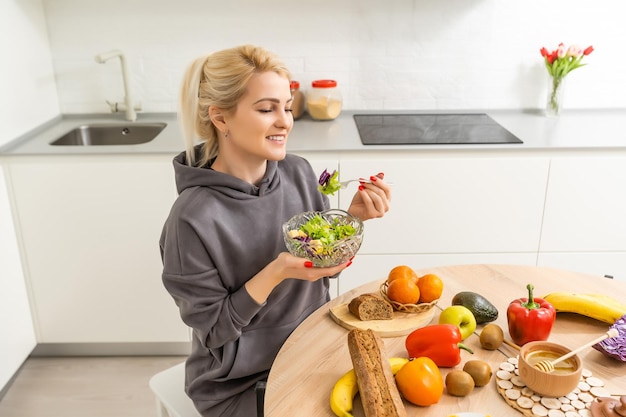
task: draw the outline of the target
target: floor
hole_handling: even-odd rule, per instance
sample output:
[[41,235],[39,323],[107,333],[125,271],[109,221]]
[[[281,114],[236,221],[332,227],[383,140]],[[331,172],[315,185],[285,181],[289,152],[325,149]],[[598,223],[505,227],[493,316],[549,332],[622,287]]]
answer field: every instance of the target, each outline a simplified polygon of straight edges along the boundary
[[35,357],[29,358],[0,402],[0,417],[156,417],[155,398],[147,384],[151,376],[169,367],[184,361],[184,356],[160,356],[158,357]]

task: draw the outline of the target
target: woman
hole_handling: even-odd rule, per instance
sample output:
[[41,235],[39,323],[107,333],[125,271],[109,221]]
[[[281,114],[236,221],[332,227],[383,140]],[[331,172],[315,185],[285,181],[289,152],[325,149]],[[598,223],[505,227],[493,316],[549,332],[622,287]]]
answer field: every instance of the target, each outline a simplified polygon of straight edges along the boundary
[[[255,383],[267,378],[272,363],[282,344],[299,323],[329,299],[329,278],[337,275],[352,262],[329,268],[314,268],[304,259],[290,255],[284,246],[281,225],[292,216],[303,211],[329,209],[329,199],[317,190],[317,176],[305,159],[286,153],[286,141],[294,123],[291,111],[290,74],[282,62],[262,48],[248,45],[221,51],[195,60],[186,72],[181,97],[181,118],[187,150],[173,159],[178,196],[164,227],[160,245],[164,268],[162,277],[165,286],[176,302],[185,323],[193,329],[192,351],[186,362],[186,391],[203,416],[256,416]],[[355,195],[348,211],[364,220],[382,216],[389,209],[390,193],[381,173],[369,183],[363,183]]]

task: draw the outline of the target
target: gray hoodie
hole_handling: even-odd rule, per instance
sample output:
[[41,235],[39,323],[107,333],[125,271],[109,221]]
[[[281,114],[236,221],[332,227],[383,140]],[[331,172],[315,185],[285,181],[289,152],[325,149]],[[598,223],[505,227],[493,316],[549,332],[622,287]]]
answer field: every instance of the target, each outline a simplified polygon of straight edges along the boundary
[[257,381],[266,379],[275,356],[290,333],[310,314],[329,300],[328,278],[312,282],[289,278],[275,288],[264,304],[257,304],[246,291],[244,284],[286,249],[282,235],[281,225],[295,214],[305,211],[329,209],[329,199],[317,190],[317,177],[307,160],[294,155],[288,155],[281,162],[269,161],[265,175],[258,187],[234,177],[208,168],[189,167],[185,163],[185,156],[183,152],[173,160],[178,194],[165,225],[159,242],[163,264],[163,283],[179,307],[182,320],[193,329],[192,350],[186,362],[186,391],[193,400],[216,405],[254,386]]

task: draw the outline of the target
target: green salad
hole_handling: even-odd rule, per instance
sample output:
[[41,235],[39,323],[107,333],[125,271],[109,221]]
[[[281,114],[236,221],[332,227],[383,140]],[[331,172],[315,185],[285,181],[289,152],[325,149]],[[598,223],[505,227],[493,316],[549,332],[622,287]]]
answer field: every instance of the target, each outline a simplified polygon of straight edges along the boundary
[[321,255],[332,252],[331,245],[337,241],[356,234],[356,230],[351,224],[342,224],[338,218],[330,222],[318,213],[315,216],[299,227],[299,229],[290,231],[289,236],[294,239],[307,243],[313,254],[317,255]]
[[325,169],[323,173],[320,176],[318,182],[318,190],[324,194],[329,195],[334,195],[341,188],[341,184],[338,180],[338,171],[336,170],[330,173]]

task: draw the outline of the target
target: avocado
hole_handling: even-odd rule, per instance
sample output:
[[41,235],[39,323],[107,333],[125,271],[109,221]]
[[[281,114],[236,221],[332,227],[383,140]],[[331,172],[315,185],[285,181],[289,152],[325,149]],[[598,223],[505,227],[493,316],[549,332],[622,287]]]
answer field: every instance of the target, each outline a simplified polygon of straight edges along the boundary
[[455,295],[452,300],[452,305],[461,305],[466,307],[473,313],[478,324],[494,321],[498,318],[498,311],[496,307],[483,296],[474,292],[464,291],[466,292],[460,292]]

